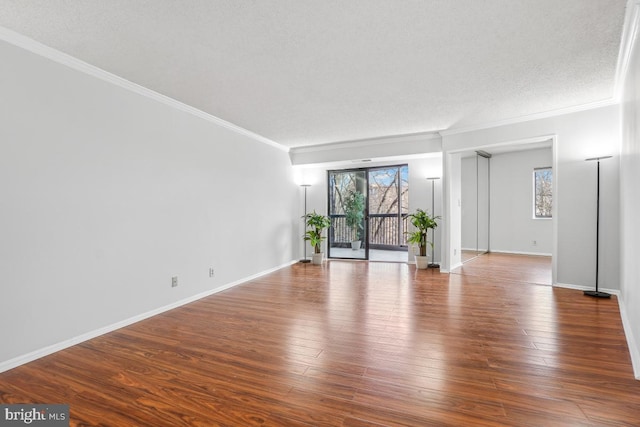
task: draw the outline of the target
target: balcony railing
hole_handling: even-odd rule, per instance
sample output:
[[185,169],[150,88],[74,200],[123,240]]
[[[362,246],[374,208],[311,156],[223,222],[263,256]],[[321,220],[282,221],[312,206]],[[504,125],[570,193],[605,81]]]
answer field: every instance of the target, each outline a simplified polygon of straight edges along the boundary
[[408,221],[406,213],[399,218],[396,214],[369,214],[369,226],[370,246],[407,246],[407,241]]
[[[408,221],[406,213],[399,218],[397,214],[369,214],[369,243],[371,248],[383,248],[387,249],[396,248],[407,246],[407,241]],[[331,220],[332,226],[330,230],[331,236],[331,241],[334,247],[349,243],[356,238],[355,230],[347,226],[345,215],[331,215]]]

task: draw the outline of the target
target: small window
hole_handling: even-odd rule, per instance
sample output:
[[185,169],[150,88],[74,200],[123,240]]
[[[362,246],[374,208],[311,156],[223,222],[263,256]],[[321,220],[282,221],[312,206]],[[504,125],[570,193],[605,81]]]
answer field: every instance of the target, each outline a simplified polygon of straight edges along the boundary
[[534,218],[552,218],[552,199],[553,177],[553,172],[551,167],[547,167],[543,168],[534,168]]

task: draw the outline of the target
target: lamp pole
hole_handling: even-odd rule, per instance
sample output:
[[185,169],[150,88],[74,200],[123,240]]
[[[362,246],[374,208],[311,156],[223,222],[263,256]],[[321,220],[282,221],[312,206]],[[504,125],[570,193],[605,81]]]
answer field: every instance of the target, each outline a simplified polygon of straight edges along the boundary
[[[428,177],[427,180],[431,181],[431,192],[432,204],[431,215],[435,218],[435,181],[441,178],[437,177]],[[432,229],[432,262],[427,267],[436,268],[440,266],[435,261],[435,229]]]
[[[303,184],[300,186],[304,188],[304,229],[306,233],[306,227],[307,205],[307,188],[311,186],[310,184]],[[310,261],[311,260],[307,259],[306,248],[306,240],[303,240],[304,256],[305,257],[299,261],[302,263],[309,263]]]
[[597,161],[597,197],[596,228],[596,270],[595,287],[595,291],[584,291],[584,295],[600,298],[609,298],[612,296],[608,293],[599,291],[598,287],[599,265],[599,217],[600,195],[600,160],[605,159],[611,158],[613,156],[603,156],[601,157],[589,158],[585,161]]

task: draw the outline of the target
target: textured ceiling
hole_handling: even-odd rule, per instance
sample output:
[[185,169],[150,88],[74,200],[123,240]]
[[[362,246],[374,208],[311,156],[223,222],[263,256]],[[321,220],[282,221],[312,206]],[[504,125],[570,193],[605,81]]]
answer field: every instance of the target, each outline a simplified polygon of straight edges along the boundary
[[243,0],[0,0],[0,25],[112,73],[290,147],[466,127],[605,100],[612,98],[626,0],[271,0],[257,1]]

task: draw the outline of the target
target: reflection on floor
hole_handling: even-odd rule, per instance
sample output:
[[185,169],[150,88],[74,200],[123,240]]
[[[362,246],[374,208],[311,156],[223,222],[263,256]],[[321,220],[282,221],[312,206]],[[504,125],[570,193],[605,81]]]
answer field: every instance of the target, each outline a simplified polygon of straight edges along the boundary
[[[373,249],[369,249],[369,260],[372,261],[397,262],[408,262],[408,251],[396,251]],[[365,258],[365,249],[353,250],[350,248],[330,248],[330,258],[340,258],[361,259]]]
[[543,285],[552,285],[552,271],[551,262],[552,258],[549,256],[538,256],[497,253],[485,253],[466,262],[461,266],[451,271],[452,274],[459,274],[499,280],[531,283]]
[[471,259],[476,257],[487,252],[480,252],[475,250],[471,250],[463,249],[461,252],[461,261],[464,263],[470,260]]

